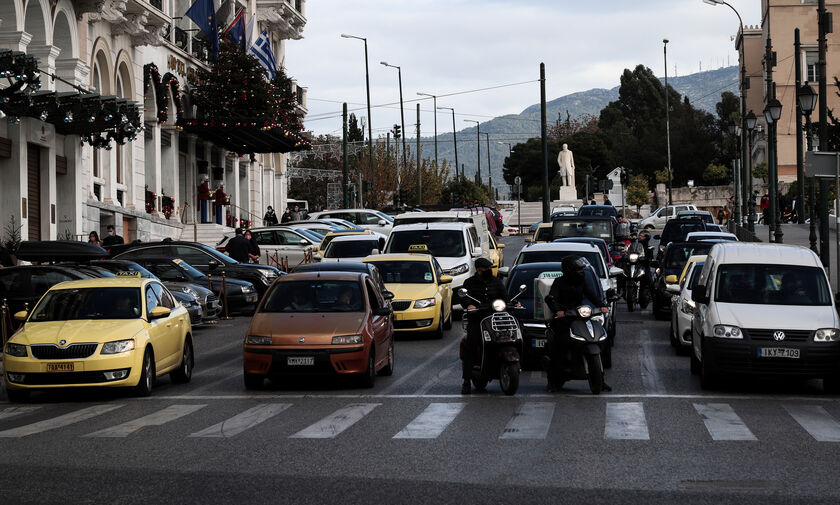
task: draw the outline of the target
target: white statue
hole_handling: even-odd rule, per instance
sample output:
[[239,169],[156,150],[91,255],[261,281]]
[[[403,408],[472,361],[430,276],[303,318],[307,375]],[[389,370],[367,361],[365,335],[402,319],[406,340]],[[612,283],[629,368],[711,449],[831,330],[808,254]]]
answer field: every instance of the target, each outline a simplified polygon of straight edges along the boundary
[[560,168],[560,174],[564,186],[572,188],[575,188],[575,167],[574,163],[573,152],[569,150],[567,144],[562,144],[562,150],[558,153],[557,162]]

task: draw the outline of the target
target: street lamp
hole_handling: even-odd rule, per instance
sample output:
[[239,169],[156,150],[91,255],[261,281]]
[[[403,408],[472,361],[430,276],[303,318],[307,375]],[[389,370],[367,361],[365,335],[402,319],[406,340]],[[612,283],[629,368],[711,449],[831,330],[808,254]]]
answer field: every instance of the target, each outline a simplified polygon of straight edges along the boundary
[[477,183],[480,187],[481,183],[480,158],[480,122],[476,120],[465,119],[464,122],[469,122],[476,123],[477,127]]
[[[733,159],[733,179],[735,198],[735,204],[733,207],[733,218],[735,223],[739,226],[742,224],[740,219],[741,201],[742,191],[739,182],[740,176],[739,171],[735,169],[735,159]],[[741,128],[734,122],[730,122],[727,127],[729,134],[736,138],[736,150],[738,149],[737,140],[740,140]]]
[[666,107],[666,131],[667,153],[668,183],[668,204],[673,205],[672,196],[672,178],[671,155],[670,140],[669,99],[667,88],[668,88],[667,77],[667,47],[668,39],[663,39],[664,62],[665,74],[665,86],[664,84]]
[[778,179],[778,170],[776,156],[776,123],[781,116],[782,105],[775,97],[768,100],[764,111],[765,119],[768,125],[768,138],[769,142],[768,151],[769,157],[768,170],[770,201],[770,207],[769,211],[770,217],[770,224],[771,242],[774,237],[776,243],[781,243],[783,234],[781,228],[779,220],[778,197],[777,183]]
[[487,164],[487,168],[489,179],[490,196],[492,200],[494,196],[492,181],[492,169],[490,161],[490,148],[489,133],[483,133],[486,137]]
[[343,38],[355,39],[364,41],[365,57],[365,69],[367,104],[367,112],[369,155],[369,166],[370,176],[373,176],[373,149],[372,126],[370,92],[369,75],[368,56],[367,39],[362,37],[346,34],[341,34],[342,39]]
[[433,97],[433,108],[435,109],[434,114],[434,138],[435,160],[435,165],[437,168],[438,160],[438,151],[437,128],[437,115],[436,96],[434,95],[418,92],[417,91],[417,95],[422,96]]
[[438,107],[435,109],[442,110],[450,110],[452,113],[453,135],[454,148],[455,152],[455,174],[456,180],[458,177],[458,171],[459,167],[458,162],[457,137],[456,131],[455,116],[454,108],[448,107]]
[[748,131],[747,140],[748,138],[747,153],[747,166],[745,172],[745,182],[748,201],[747,216],[748,230],[754,233],[755,217],[755,204],[752,184],[753,182],[751,162],[752,164],[752,131],[756,128],[757,118],[751,109],[745,117],[745,124]]
[[[811,114],[816,107],[818,96],[812,87],[806,83],[799,89],[798,99],[802,115],[805,117],[806,127],[806,148],[808,151],[812,150],[812,139]],[[810,247],[814,252],[818,252],[816,228],[816,186],[816,180],[812,177],[809,186],[809,215],[810,219],[809,228],[809,239]]]
[[[398,73],[399,92],[400,100],[401,123],[402,135],[402,147],[403,171],[407,171],[407,160],[405,139],[406,133],[404,118],[404,109],[401,78],[401,67],[399,66],[392,65],[384,61],[379,62],[384,66],[397,69]],[[400,180],[400,176],[398,172],[397,181],[397,194],[399,194]]]

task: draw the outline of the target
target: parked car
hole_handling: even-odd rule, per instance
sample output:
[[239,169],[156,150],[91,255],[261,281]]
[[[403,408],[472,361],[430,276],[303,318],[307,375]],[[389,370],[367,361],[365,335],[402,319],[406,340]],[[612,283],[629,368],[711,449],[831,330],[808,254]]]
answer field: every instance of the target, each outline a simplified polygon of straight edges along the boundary
[[639,228],[648,229],[660,229],[664,227],[666,222],[676,217],[677,212],[691,210],[698,210],[694,204],[680,204],[678,205],[665,206],[657,209],[647,217],[640,220],[638,224]]
[[346,220],[362,228],[382,233],[386,235],[390,232],[393,226],[393,218],[386,214],[377,210],[369,209],[337,209],[313,213],[309,214],[312,219],[319,219],[334,218]]
[[10,267],[0,268],[0,299],[6,299],[10,312],[14,313],[23,310],[31,310],[39,299],[53,286],[62,282],[91,278],[93,275],[86,274],[67,266],[39,265],[22,265]]
[[391,375],[395,369],[392,312],[369,276],[363,273],[339,272],[308,272],[290,274],[277,281],[268,291],[259,306],[247,331],[243,346],[244,382],[247,389],[260,389],[266,378],[276,379],[291,375],[333,375],[359,378],[365,387],[373,387],[376,374]]
[[691,373],[700,375],[702,388],[707,389],[716,387],[723,376],[758,375],[774,375],[792,379],[822,378],[825,392],[834,393],[840,391],[840,321],[828,277],[817,254],[807,248],[787,245],[726,242],[714,244],[691,296],[696,305],[692,328]]
[[[286,226],[267,227],[253,228],[249,230],[259,246],[263,260],[270,257],[275,257],[279,260],[287,258],[290,265],[295,265],[303,262],[305,258],[313,257],[321,240],[303,231]],[[221,252],[225,252],[226,245],[234,236],[234,232],[227,232],[215,248]]]

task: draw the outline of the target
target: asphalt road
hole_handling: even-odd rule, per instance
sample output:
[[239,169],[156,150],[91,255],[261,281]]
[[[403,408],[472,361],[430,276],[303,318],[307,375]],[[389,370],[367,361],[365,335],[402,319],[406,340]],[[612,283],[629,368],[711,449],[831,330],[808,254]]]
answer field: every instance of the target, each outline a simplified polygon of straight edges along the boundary
[[[505,398],[494,381],[485,393],[461,397],[457,343],[462,331],[458,323],[441,340],[419,337],[397,339],[397,368],[393,377],[378,377],[374,389],[362,389],[348,380],[288,381],[257,392],[246,391],[242,383],[241,345],[248,319],[240,318],[195,332],[196,371],[190,384],[177,385],[162,377],[151,398],[138,399],[118,391],[71,391],[35,395],[28,405],[12,405],[0,394],[0,486],[3,503],[378,503],[777,503],[839,503],[836,471],[840,450],[840,397],[823,395],[820,382],[734,381],[720,391],[704,392],[689,371],[688,357],[675,355],[667,340],[668,322],[654,321],[649,312],[621,312],[609,380],[614,392],[592,397],[583,381],[568,383],[560,393],[547,394],[541,372],[525,372],[517,396]],[[507,237],[506,264],[512,260],[522,241]]]

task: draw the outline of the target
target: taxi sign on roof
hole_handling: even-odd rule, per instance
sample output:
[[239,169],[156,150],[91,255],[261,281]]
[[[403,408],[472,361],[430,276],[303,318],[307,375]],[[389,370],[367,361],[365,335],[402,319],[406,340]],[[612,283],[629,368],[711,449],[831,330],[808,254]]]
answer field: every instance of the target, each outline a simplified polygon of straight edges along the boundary
[[128,271],[119,271],[115,273],[116,278],[117,277],[135,277],[139,278],[141,277],[141,273],[140,272]]
[[562,271],[558,271],[554,272],[548,271],[550,272],[544,272],[540,273],[538,278],[545,279],[552,279],[562,277],[563,275]]
[[425,244],[413,244],[408,247],[408,251],[411,252],[427,252],[429,247]]

